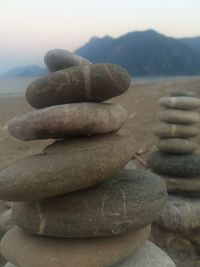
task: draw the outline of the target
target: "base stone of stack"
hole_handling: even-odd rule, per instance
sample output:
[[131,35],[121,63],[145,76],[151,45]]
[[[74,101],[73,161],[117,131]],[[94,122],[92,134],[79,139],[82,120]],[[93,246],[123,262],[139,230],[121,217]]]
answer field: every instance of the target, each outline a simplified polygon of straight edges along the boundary
[[6,259],[19,267],[33,267],[37,266],[44,267],[53,267],[57,266],[62,267],[72,267],[77,266],[92,267],[96,266],[101,267],[105,267],[115,265],[124,260],[139,249],[148,239],[150,232],[150,227],[148,226],[135,232],[129,233],[125,235],[121,235],[110,238],[111,237],[101,238],[79,239],[63,239],[40,237],[28,234],[17,228],[15,228],[6,233],[1,242],[1,253]]
[[116,267],[176,267],[175,265],[168,255],[151,242],[149,241],[147,241],[140,250],[131,256],[124,262],[115,266]]

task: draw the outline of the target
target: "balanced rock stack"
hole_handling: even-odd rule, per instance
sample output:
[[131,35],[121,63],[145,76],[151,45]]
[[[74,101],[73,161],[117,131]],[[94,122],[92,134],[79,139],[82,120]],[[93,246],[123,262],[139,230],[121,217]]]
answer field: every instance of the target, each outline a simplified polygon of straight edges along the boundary
[[[21,159],[0,171],[0,199],[15,202],[12,206],[13,217],[17,227],[7,232],[1,242],[1,253],[10,262],[5,266],[30,267],[73,267],[78,266],[89,267],[114,266],[120,263],[124,266],[131,266],[131,261],[135,262],[133,266],[143,266],[140,262],[141,257],[152,257],[147,252],[150,246],[155,253],[159,252],[150,241],[145,244],[150,232],[150,225],[159,215],[166,201],[166,188],[164,182],[157,175],[144,171],[125,170],[124,167],[133,156],[135,142],[132,137],[124,136],[115,133],[123,124],[128,116],[122,106],[109,103],[99,103],[126,92],[130,84],[130,78],[126,70],[117,65],[107,64],[91,64],[86,60],[64,50],[51,50],[45,57],[45,61],[48,68],[52,73],[31,83],[26,92],[26,98],[32,106],[39,109],[11,120],[8,125],[9,132],[16,137],[23,140],[46,139],[59,139],[45,149],[43,153]],[[174,266],[170,259],[164,254],[162,266]],[[145,246],[141,251],[142,255],[134,259],[134,255],[141,246]],[[128,263],[121,263],[127,260],[131,256]]]
[[[170,96],[161,98],[159,104],[166,109],[159,112],[158,116],[161,122],[154,128],[154,132],[160,139],[157,143],[158,151],[152,153],[148,159],[148,165],[153,171],[161,176],[166,183],[169,194],[168,201],[156,223],[162,229],[169,231],[167,239],[173,240],[171,232],[175,234],[176,243],[173,254],[179,254],[182,249],[186,256],[175,255],[182,258],[182,262],[177,266],[200,266],[200,257],[196,265],[194,259],[191,259],[192,249],[192,244],[196,243],[199,250],[200,248],[200,217],[200,156],[198,153],[198,144],[190,140],[199,134],[199,129],[195,124],[200,121],[200,117],[196,110],[200,108],[200,99],[189,93],[177,92]],[[186,243],[188,245],[191,240],[190,248],[184,249]],[[172,252],[172,244],[166,241],[170,247]],[[184,238],[188,241],[181,242]],[[178,243],[180,247],[176,247]],[[179,261],[177,258],[177,265]],[[164,239],[164,233],[162,243]]]

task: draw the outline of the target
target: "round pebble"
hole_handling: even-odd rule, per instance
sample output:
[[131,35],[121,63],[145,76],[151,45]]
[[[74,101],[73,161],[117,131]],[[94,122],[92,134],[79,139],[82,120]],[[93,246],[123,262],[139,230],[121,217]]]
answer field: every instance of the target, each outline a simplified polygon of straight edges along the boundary
[[167,176],[184,177],[194,177],[200,175],[200,155],[196,154],[180,155],[176,155],[165,153],[158,151],[151,153],[149,157],[148,158],[148,167],[160,174],[167,175]]
[[176,154],[187,154],[192,153],[196,150],[198,149],[198,144],[189,140],[185,139],[177,138],[170,138],[166,139],[161,139],[156,142],[156,147],[157,145],[158,149],[164,152]]
[[125,166],[130,161],[134,154],[134,147],[136,146],[136,142],[133,137],[110,134],[112,135],[108,135],[95,137],[86,137],[72,138],[62,141],[58,141],[46,148],[43,153],[23,158],[0,170],[0,199],[4,199],[8,201],[24,201],[49,197],[89,187],[98,183],[111,176]]
[[114,104],[104,103],[78,103],[76,104],[68,104],[50,107],[30,112],[22,116],[13,118],[8,124],[8,129],[11,135],[15,136],[15,137],[26,141],[28,140],[47,139],[52,138],[57,139],[69,136],[82,135],[89,135],[87,136],[115,132],[123,125],[127,118],[127,112],[122,106]]
[[172,110],[168,109],[170,110],[164,110],[159,112],[158,115],[158,119],[165,122],[169,123],[178,124],[188,125],[196,123],[200,121],[200,117],[198,113],[194,112],[179,110]]
[[91,62],[86,59],[68,51],[63,49],[54,49],[47,52],[44,58],[44,61],[47,67],[50,72],[54,72],[60,70],[71,67],[81,65],[91,64]]
[[159,136],[161,138],[175,138],[179,137],[180,138],[184,138],[193,137],[199,134],[199,129],[195,127],[188,126],[182,125],[173,124],[163,123],[159,123],[159,124],[155,126],[153,130],[155,135]]
[[37,80],[32,82],[28,87],[26,91],[26,99],[33,107],[38,108],[43,108],[49,106],[71,103],[82,102],[100,102],[122,94],[130,87],[131,79],[127,71],[122,67],[118,65],[112,64],[92,64],[90,65],[86,65],[74,67],[58,71],[54,73],[48,75]]
[[148,226],[137,231],[126,234],[110,237],[109,237],[78,239],[53,238],[41,237],[28,234],[18,228],[15,228],[6,233],[1,241],[0,247],[2,256],[20,267],[33,267],[37,266],[42,267],[76,267],[80,266],[89,267],[97,267],[113,266],[117,263],[126,259],[130,255],[138,250],[145,243],[149,236],[150,232],[150,227]]
[[[124,169],[115,174],[104,182],[92,187],[69,194],[64,195],[32,202],[19,202],[14,204],[13,209],[13,216],[15,223],[27,232],[54,237],[81,238],[86,237],[109,236],[116,235],[143,228],[143,227],[152,223],[159,215],[166,202],[167,195],[165,183],[160,177],[147,171],[137,170],[126,170]],[[42,222],[40,214],[42,210]]]
[[200,99],[196,97],[183,96],[179,96],[177,97],[164,97],[159,100],[159,104],[162,106],[166,108],[177,109],[189,110],[198,109],[200,108]]

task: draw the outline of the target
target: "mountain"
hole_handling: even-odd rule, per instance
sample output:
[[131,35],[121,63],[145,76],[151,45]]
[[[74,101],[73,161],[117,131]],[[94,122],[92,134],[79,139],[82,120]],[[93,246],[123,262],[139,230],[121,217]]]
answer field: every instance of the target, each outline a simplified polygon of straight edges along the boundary
[[0,77],[2,78],[6,78],[23,77],[34,77],[41,76],[47,74],[47,69],[41,67],[36,65],[29,65],[31,66],[26,66],[14,68],[8,71],[2,75]]
[[200,74],[200,53],[197,51],[200,50],[199,41],[200,43],[200,37],[194,38],[189,38],[177,39],[163,35],[153,30],[149,30],[141,32],[132,32],[115,39],[109,36],[106,36],[102,38],[94,37],[87,43],[75,51],[79,55],[85,57],[94,63],[113,63],[122,65],[129,71],[131,75],[138,76],[164,76],[187,75],[196,75]]

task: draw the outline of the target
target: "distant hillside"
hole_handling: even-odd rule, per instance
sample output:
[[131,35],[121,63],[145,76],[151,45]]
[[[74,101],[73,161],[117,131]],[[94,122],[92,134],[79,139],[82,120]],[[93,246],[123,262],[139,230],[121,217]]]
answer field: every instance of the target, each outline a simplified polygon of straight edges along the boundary
[[195,75],[200,74],[200,53],[197,52],[200,50],[200,37],[194,38],[174,39],[176,38],[167,37],[152,30],[148,30],[141,32],[132,32],[118,38],[114,39],[110,36],[106,36],[102,38],[94,37],[87,43],[83,46],[75,51],[79,55],[85,57],[94,63],[100,63],[107,62],[119,64],[125,67],[132,75],[139,76],[164,76],[187,75]]
[[41,67],[36,65],[32,65],[30,66],[26,66],[14,68],[8,71],[2,75],[0,77],[2,78],[6,78],[6,77],[10,78],[19,77],[34,77],[41,76],[47,74],[47,69]]

